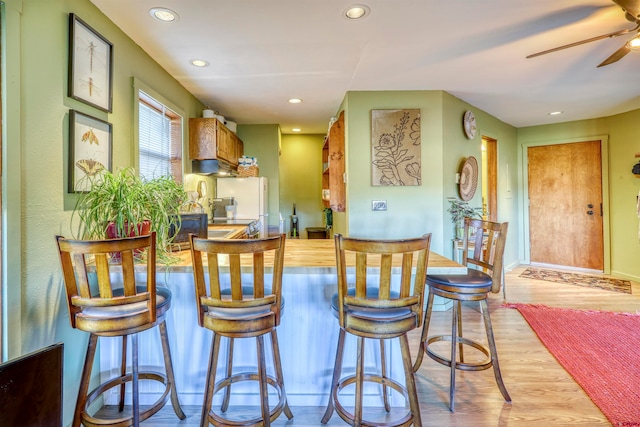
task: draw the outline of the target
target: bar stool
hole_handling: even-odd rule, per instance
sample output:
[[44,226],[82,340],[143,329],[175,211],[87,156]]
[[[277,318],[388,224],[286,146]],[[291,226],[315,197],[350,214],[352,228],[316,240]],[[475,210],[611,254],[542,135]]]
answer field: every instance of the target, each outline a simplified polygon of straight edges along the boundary
[[[156,232],[145,236],[116,239],[87,241],[66,239],[61,236],[55,236],[65,283],[71,327],[90,333],[72,426],[76,427],[82,424],[86,426],[136,426],[160,410],[166,403],[170,395],[174,411],[180,420],[186,418],[181,408],[177,394],[165,320],[165,316],[171,305],[171,292],[165,288],[156,288]],[[88,394],[91,371],[99,337],[122,337],[121,375],[103,383]],[[166,374],[148,371],[140,372],[138,368],[138,332],[147,330],[159,325]],[[125,385],[128,381],[132,383],[132,415],[113,419],[100,419],[89,414],[86,409],[101,395],[113,387],[120,387],[119,411],[123,412]],[[139,380],[153,380],[164,384],[164,391],[156,402],[141,412],[139,401]],[[134,260],[146,257],[146,284],[136,284]],[[127,374],[127,337],[131,337],[132,351],[132,372]],[[121,275],[123,287],[112,286],[112,274]],[[120,261],[115,263],[111,258],[117,255]],[[91,281],[95,269],[96,285]]]
[[[285,234],[264,239],[234,240],[210,240],[198,238],[192,234],[190,238],[199,325],[213,331],[213,337],[207,375],[205,394],[200,425],[207,426],[211,423],[217,427],[228,426],[269,426],[284,411],[288,419],[294,418],[287,404],[276,329],[279,324],[282,311],[282,277],[284,258]],[[225,413],[229,406],[231,385],[241,381],[258,381],[259,387],[261,416],[248,420],[229,419],[224,417],[212,409],[212,401],[215,394],[224,390],[223,400],[220,412]],[[233,373],[233,347],[235,338],[255,338],[257,350],[257,371]],[[224,378],[215,381],[222,336],[228,338],[229,346]],[[268,375],[266,367],[264,336],[268,334],[271,339],[275,375]],[[271,410],[269,404],[268,385],[277,392],[278,402]],[[249,272],[253,283],[249,286],[243,286],[243,274]],[[267,270],[271,270],[271,288],[265,285]],[[203,265],[203,254],[207,261],[207,265]]]
[[[501,276],[503,272],[503,260],[508,224],[465,218],[464,223],[463,252],[463,264],[467,266],[471,265],[481,269],[469,268],[466,275],[427,275],[427,283],[429,291],[426,311],[418,356],[412,370],[416,373],[422,362],[424,353],[437,362],[450,367],[450,411],[454,413],[455,403],[455,381],[456,369],[468,371],[478,371],[493,367],[495,379],[505,401],[512,402],[502,379],[489,311],[487,305],[487,297],[496,283],[500,284]],[[478,342],[462,337],[462,301],[479,301],[486,332],[488,347]],[[427,336],[435,295],[452,300],[452,328],[451,335]],[[463,345],[473,347],[487,358],[479,362],[464,362]],[[451,350],[449,359],[440,355],[429,346],[438,341],[451,341]],[[473,251],[473,255],[469,256],[469,246],[482,249]],[[459,359],[456,353],[459,349]],[[470,241],[470,235],[474,240]]]
[[[422,426],[408,341],[407,333],[421,325],[425,282],[431,235],[406,240],[372,240],[348,238],[336,233],[335,238],[338,290],[332,301],[334,315],[338,318],[340,329],[329,402],[322,420],[323,425],[327,423],[335,410],[344,421],[353,426]],[[387,386],[404,396],[409,403],[409,412],[396,420],[370,421],[363,419],[363,385],[364,381],[381,384],[385,411],[390,412]],[[387,375],[384,351],[384,340],[399,338],[405,377],[404,386]],[[380,373],[364,373],[364,341],[365,337],[380,341],[381,359]],[[357,336],[357,365],[355,374],[341,378],[345,338],[347,333]],[[352,414],[340,403],[339,392],[345,387],[355,382],[355,409]],[[355,287],[348,289],[347,279],[348,269],[347,258],[351,267],[355,258]],[[392,282],[394,270],[399,270],[397,287]],[[373,274],[374,269],[379,269],[379,274]]]

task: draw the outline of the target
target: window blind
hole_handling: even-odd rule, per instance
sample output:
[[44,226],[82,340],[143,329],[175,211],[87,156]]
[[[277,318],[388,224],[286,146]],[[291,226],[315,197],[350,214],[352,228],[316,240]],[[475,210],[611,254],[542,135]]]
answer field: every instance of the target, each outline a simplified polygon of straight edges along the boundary
[[139,97],[139,122],[138,126],[139,142],[139,163],[138,167],[139,175],[146,179],[170,175],[178,182],[182,182],[182,117],[140,90]]

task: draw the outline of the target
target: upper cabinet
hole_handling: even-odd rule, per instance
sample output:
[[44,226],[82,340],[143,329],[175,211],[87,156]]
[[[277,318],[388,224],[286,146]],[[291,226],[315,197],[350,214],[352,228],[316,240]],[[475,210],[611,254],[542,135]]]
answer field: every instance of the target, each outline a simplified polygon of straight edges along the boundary
[[324,207],[330,207],[333,211],[340,212],[345,212],[346,189],[345,180],[345,155],[344,110],[332,125],[323,145],[322,158],[323,163],[322,182],[322,198]]
[[221,159],[234,166],[238,166],[238,158],[243,155],[243,142],[221,122],[215,118],[191,118],[189,121],[189,156],[191,160],[198,160]]

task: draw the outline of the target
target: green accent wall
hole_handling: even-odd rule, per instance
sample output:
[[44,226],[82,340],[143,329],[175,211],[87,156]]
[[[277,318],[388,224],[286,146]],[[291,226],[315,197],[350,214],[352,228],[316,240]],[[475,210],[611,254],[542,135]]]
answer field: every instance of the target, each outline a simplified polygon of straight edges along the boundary
[[282,216],[285,221],[285,230],[290,236],[290,217],[292,213],[293,203],[296,203],[296,213],[298,217],[301,238],[307,238],[306,227],[324,227],[323,218],[323,206],[321,198],[322,180],[322,151],[325,135],[306,134],[306,135],[286,134],[282,136],[282,153],[280,159],[280,203]]
[[[138,78],[191,117],[198,117],[204,106],[87,0],[5,0],[3,12],[3,47],[4,59],[2,72],[3,94],[3,231],[3,281],[5,285],[3,319],[3,361],[60,341],[64,342],[64,425],[70,424],[89,334],[71,329],[54,236],[58,234],[71,236],[70,219],[76,196],[67,192],[68,148],[68,111],[74,109],[113,124],[113,168],[133,166],[133,124],[135,95],[132,84],[132,77]],[[114,45],[113,89],[113,112],[109,114],[67,97],[68,13],[75,13]]]
[[[349,235],[378,238],[406,238],[432,232],[432,250],[446,256],[452,256],[451,241],[453,237],[453,226],[450,221],[447,197],[459,197],[455,178],[462,162],[470,155],[481,160],[481,134],[498,140],[499,174],[498,197],[498,220],[511,222],[505,260],[506,265],[515,265],[518,261],[517,173],[507,174],[505,170],[517,171],[517,145],[515,128],[443,91],[386,91],[368,92],[348,92],[343,103],[345,111],[347,175],[347,229]],[[417,108],[421,110],[422,182],[420,186],[373,186],[371,182],[371,109],[406,109]],[[468,108],[475,113],[479,128],[478,137],[471,142],[463,135],[462,116]],[[371,211],[372,200],[387,200],[387,211]],[[476,194],[470,202],[472,206],[481,206],[481,180]]]
[[259,175],[268,178],[268,226],[272,228],[279,226],[279,214],[280,208],[279,195],[280,179],[279,156],[280,158],[281,135],[279,125],[273,124],[267,124],[263,125],[238,125],[237,130],[237,135],[243,141],[244,147],[244,155],[257,158],[259,168]]

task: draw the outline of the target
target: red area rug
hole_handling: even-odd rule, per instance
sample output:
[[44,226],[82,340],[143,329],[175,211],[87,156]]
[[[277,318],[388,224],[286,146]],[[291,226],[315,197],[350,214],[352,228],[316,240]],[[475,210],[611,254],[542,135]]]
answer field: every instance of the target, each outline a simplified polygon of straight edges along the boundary
[[640,426],[640,315],[634,314],[555,308],[540,305],[518,304],[508,304],[507,307],[517,308],[542,342],[556,359],[584,390],[591,399],[614,426]]

